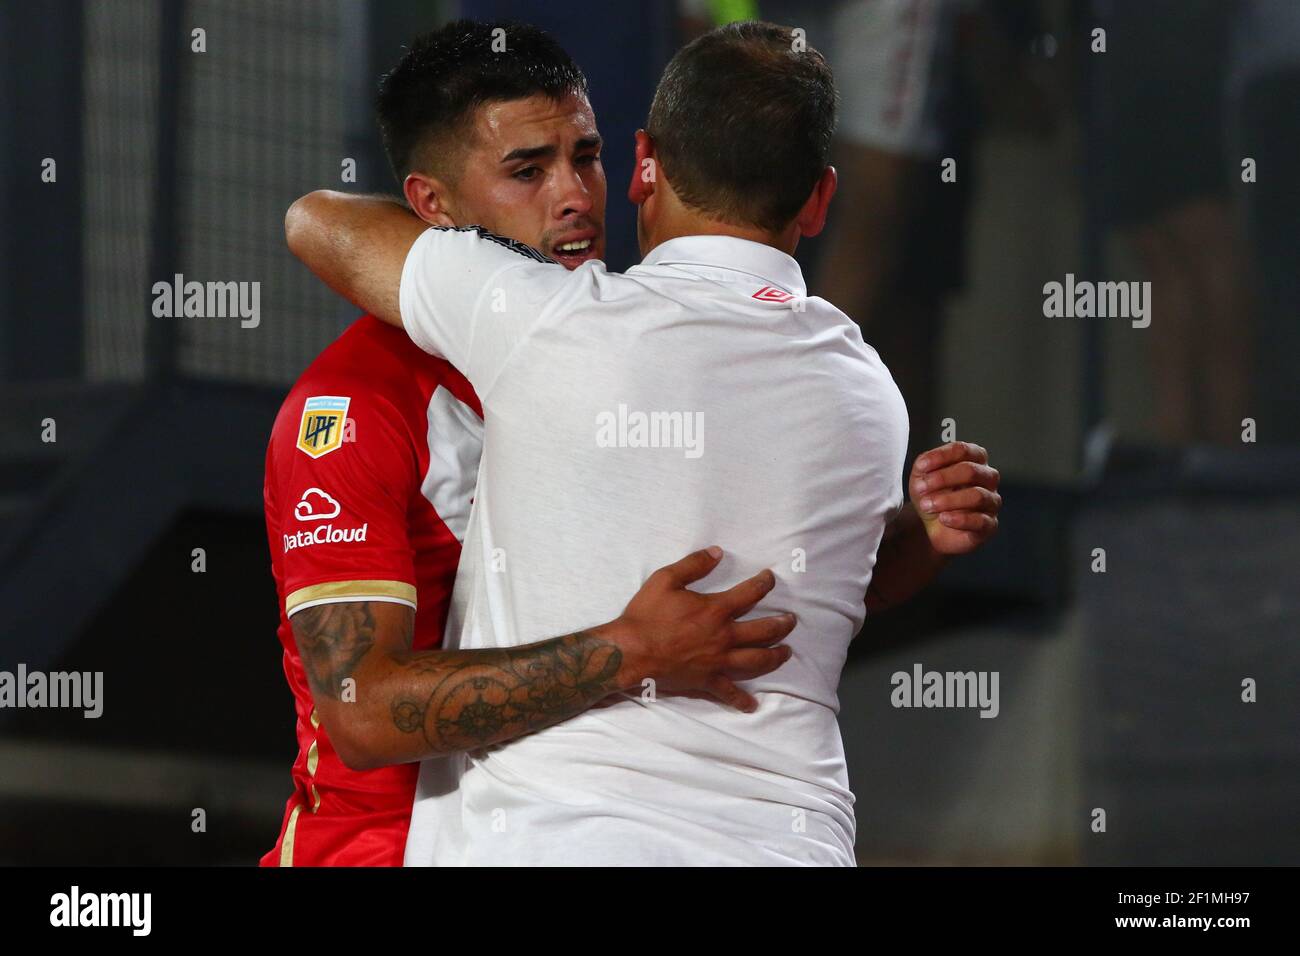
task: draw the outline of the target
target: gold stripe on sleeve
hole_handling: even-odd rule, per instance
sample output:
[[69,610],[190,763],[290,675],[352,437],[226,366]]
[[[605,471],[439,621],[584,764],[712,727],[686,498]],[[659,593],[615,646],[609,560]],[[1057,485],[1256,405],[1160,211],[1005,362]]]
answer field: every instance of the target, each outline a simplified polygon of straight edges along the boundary
[[417,592],[413,585],[403,582],[379,580],[355,580],[319,584],[299,589],[287,595],[285,602],[287,615],[291,615],[305,604],[313,602],[336,601],[341,599],[372,600],[387,600],[416,606]]

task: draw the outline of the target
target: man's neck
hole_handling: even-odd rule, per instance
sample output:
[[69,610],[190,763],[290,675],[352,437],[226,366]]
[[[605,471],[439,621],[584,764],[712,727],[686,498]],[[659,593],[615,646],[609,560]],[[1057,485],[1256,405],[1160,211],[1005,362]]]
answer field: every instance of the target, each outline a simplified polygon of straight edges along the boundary
[[777,234],[757,227],[726,222],[712,218],[686,206],[674,195],[661,213],[644,251],[646,255],[657,246],[672,239],[699,235],[736,237],[770,246],[792,256],[798,243],[799,235],[797,227],[793,224]]

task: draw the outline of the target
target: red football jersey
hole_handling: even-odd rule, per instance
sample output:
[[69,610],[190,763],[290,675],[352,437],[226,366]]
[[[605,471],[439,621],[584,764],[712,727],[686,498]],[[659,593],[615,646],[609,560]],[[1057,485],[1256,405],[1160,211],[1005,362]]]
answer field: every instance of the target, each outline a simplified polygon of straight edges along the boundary
[[416,763],[355,772],[342,764],[319,720],[289,621],[294,612],[325,603],[369,600],[401,603],[415,608],[413,648],[426,650],[440,645],[474,488],[482,440],[482,407],[468,382],[448,363],[424,353],[401,331],[367,315],[353,324],[306,369],[279,410],[267,452],[264,499],[272,566],[280,601],[280,636],[285,674],[295,698],[299,752],[292,771],[294,785],[276,846],[262,858],[262,865],[401,865],[419,767]]

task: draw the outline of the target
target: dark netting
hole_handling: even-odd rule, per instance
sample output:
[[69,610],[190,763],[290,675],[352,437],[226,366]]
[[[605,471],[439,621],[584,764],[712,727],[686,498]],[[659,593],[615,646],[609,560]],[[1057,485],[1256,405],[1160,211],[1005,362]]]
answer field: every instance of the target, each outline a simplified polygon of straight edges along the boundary
[[188,280],[260,282],[260,322],[246,329],[235,316],[180,319],[179,365],[184,374],[249,382],[288,383],[335,336],[352,312],[293,260],[284,242],[283,215],[292,200],[313,188],[338,183],[345,154],[340,5],[299,0],[253,3],[190,2],[186,21],[206,31],[207,53],[187,53],[180,62],[188,71],[181,108],[180,177],[182,270]]
[[158,77],[158,4],[152,0],[122,0],[112,4],[87,4],[84,15],[83,128],[86,174],[82,184],[84,227],[84,353],[88,378],[102,380],[138,380],[144,376],[150,236],[155,178]]

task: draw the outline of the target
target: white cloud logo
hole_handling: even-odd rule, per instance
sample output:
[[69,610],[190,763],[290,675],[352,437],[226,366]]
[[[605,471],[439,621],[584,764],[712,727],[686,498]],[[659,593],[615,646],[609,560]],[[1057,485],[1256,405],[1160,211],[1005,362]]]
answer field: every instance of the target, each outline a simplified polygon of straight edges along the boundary
[[[337,517],[341,511],[341,506],[337,500],[319,488],[313,487],[306,490],[295,507],[295,517],[300,521],[308,521],[330,519]],[[317,510],[312,500],[313,496],[319,499],[319,505],[323,505],[323,510]]]

